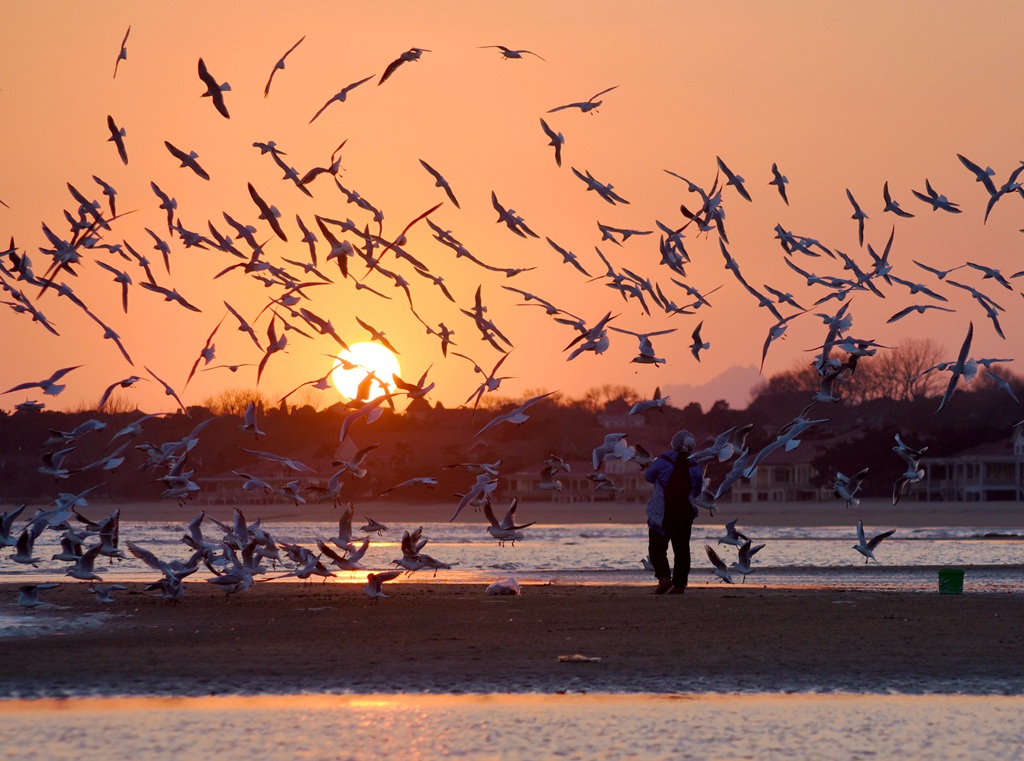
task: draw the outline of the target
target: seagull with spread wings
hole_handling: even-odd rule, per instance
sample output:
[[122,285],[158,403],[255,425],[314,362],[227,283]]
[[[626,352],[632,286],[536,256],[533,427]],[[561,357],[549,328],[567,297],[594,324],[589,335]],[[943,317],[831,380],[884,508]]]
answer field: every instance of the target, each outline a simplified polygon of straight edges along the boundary
[[285,69],[285,59],[305,40],[305,35],[288,49],[275,64],[266,83],[264,90],[264,98],[268,97],[272,82],[277,71]]

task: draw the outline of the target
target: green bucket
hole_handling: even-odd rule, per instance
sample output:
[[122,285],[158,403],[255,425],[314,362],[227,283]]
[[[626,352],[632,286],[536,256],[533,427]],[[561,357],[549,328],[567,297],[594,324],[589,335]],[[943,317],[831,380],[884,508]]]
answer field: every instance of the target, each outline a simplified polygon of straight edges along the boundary
[[963,569],[949,568],[943,568],[938,571],[939,589],[939,594],[962,594],[963,590],[963,581],[965,572]]

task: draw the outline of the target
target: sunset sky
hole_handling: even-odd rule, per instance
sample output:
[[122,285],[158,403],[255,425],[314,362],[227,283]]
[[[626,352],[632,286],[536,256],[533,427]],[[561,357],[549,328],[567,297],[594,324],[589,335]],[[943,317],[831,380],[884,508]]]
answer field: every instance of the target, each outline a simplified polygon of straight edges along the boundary
[[[300,282],[315,279],[281,260],[309,261],[295,214],[317,235],[318,268],[335,282],[307,289],[305,307],[331,323],[349,344],[370,338],[355,317],[383,332],[398,351],[405,379],[415,381],[430,365],[431,401],[462,405],[482,381],[458,350],[488,371],[501,357],[460,310],[472,310],[478,286],[491,319],[515,348],[498,373],[507,377],[497,394],[518,399],[545,389],[577,398],[594,385],[627,384],[641,393],[709,381],[732,367],[757,367],[772,318],[725,268],[717,233],[686,229],[686,283],[704,293],[722,286],[695,314],[669,316],[647,297],[652,314],[609,287],[596,245],[614,266],[652,280],[679,306],[693,301],[660,263],[656,220],[676,229],[685,223],[679,204],[696,210],[701,200],[666,168],[710,190],[719,158],[745,179],[752,203],[728,186],[722,194],[730,251],[748,284],[788,292],[807,310],[767,354],[765,376],[810,361],[827,330],[817,313],[834,313],[843,302],[813,303],[831,291],[807,283],[785,264],[775,225],[849,255],[866,272],[894,229],[892,274],[927,286],[949,300],[940,302],[876,278],[884,300],[866,290],[851,296],[852,336],[894,346],[911,337],[932,337],[953,361],[973,320],[972,356],[1023,359],[1022,296],[1024,198],[1007,193],[982,224],[989,195],[957,158],[958,153],[993,171],[997,188],[1022,161],[1019,34],[1024,8],[1017,2],[946,2],[616,3],[576,2],[205,3],[86,5],[67,2],[4,4],[0,21],[0,249],[12,238],[40,278],[50,265],[42,224],[69,240],[64,210],[77,210],[66,183],[108,207],[94,174],[116,188],[118,218],[99,243],[129,245],[149,258],[155,280],[202,310],[196,313],[141,288],[143,269],[104,248],[82,249],[76,277],[59,276],[123,341],[134,368],[79,307],[6,275],[0,281],[23,291],[61,334],[57,337],[12,308],[0,309],[0,391],[78,364],[58,398],[32,388],[0,397],[3,410],[33,398],[55,409],[90,406],[111,383],[150,368],[195,405],[227,388],[254,388],[257,367],[199,372],[184,390],[189,371],[229,303],[250,322],[265,347],[271,312],[257,313],[286,289],[265,286],[240,269],[212,278],[239,259],[215,249],[188,248],[168,227],[151,181],[175,199],[182,226],[204,235],[231,232],[222,213],[255,227],[267,262],[287,268]],[[512,277],[486,271],[435,240],[424,221],[412,228],[404,248],[444,282],[456,302],[390,252],[379,263],[408,280],[416,311],[427,324],[454,330],[449,356],[410,311],[403,290],[353,256],[344,280],[314,217],[349,220],[377,231],[371,214],[346,201],[327,174],[311,182],[309,199],[252,143],[273,141],[299,173],[328,164],[342,141],[340,183],[384,212],[383,237],[392,241],[409,221],[443,201],[430,218],[485,263],[504,268],[535,268]],[[578,334],[501,286],[533,293],[593,325],[611,311],[613,326],[641,333],[677,328],[652,340],[663,366],[636,364],[637,339],[614,331],[607,351],[566,360],[565,346]],[[271,400],[330,371],[334,340],[288,333],[288,347],[267,361],[258,388]],[[214,337],[214,365],[259,363],[263,355],[229,314]],[[1001,270],[1012,291],[968,266],[948,276],[999,303],[1000,339],[980,302],[912,262],[945,270],[969,262]],[[145,412],[174,409],[158,384],[147,381],[124,393]],[[794,253],[791,262],[819,276],[851,277],[842,260]],[[230,120],[217,113],[196,71],[200,57],[225,91]],[[497,222],[491,192],[540,236],[522,239]],[[287,244],[276,237],[250,197],[247,182],[280,211]],[[927,180],[963,212],[934,211],[913,195]],[[571,169],[610,184],[629,204],[606,204]],[[163,141],[197,155],[211,179],[203,180],[170,155]],[[602,239],[597,223],[648,232],[619,245]],[[121,288],[97,260],[130,273],[128,315],[121,308]],[[108,138],[107,115],[126,131],[126,166]],[[428,50],[377,85],[388,64],[414,46]],[[419,163],[422,159],[444,175],[462,206],[457,209]],[[614,86],[590,114],[575,108],[546,113]],[[907,306],[927,303],[955,308],[885,322]],[[562,261],[545,237],[576,254],[593,281]],[[565,136],[560,169],[539,119]],[[769,183],[773,162],[788,179],[789,207]],[[913,219],[883,213],[883,183]],[[262,93],[276,61],[303,36],[265,98]],[[690,334],[701,320],[709,348],[694,360]],[[867,215],[862,248],[847,188]],[[170,243],[170,275],[146,227]],[[328,391],[292,399],[327,406],[340,398]],[[370,79],[309,121],[343,86]],[[493,44],[535,52],[506,61]],[[127,58],[114,67],[128,25]],[[332,226],[332,233],[361,247],[363,241]],[[357,280],[391,298],[354,287]]]

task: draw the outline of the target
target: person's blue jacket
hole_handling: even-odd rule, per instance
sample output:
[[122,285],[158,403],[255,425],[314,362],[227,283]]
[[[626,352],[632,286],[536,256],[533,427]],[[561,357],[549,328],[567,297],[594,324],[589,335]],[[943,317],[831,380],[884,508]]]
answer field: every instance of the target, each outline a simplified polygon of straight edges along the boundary
[[[663,526],[665,509],[664,490],[668,480],[676,465],[677,457],[686,456],[675,450],[671,450],[662,454],[649,465],[644,474],[646,480],[654,485],[654,492],[648,503],[647,510],[648,524],[655,528],[659,529]],[[689,472],[691,487],[691,502],[700,495],[703,485],[703,473],[700,466],[690,463]],[[694,507],[694,517],[697,517],[697,511]]]

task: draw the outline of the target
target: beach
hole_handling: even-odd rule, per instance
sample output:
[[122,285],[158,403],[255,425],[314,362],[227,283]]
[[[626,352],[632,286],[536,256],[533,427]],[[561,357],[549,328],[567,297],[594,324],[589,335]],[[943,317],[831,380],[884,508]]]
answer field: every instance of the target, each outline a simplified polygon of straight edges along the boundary
[[[170,604],[132,583],[113,605],[102,606],[78,584],[64,584],[46,595],[62,617],[91,616],[98,625],[4,638],[7,668],[0,677],[0,695],[7,697],[82,695],[180,695],[435,692],[832,692],[994,694],[1024,694],[1024,641],[1019,635],[1024,606],[1022,595],[847,592],[839,589],[781,590],[748,585],[695,585],[683,596],[655,596],[647,586],[538,585],[525,587],[522,596],[490,597],[481,585],[390,582],[388,599],[371,602],[355,578],[348,584],[257,583],[249,592],[228,597],[207,583],[192,583],[180,604]],[[15,587],[0,585],[0,599],[14,600]],[[39,608],[39,621],[52,614]]]

